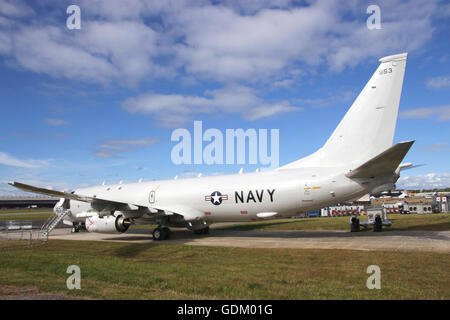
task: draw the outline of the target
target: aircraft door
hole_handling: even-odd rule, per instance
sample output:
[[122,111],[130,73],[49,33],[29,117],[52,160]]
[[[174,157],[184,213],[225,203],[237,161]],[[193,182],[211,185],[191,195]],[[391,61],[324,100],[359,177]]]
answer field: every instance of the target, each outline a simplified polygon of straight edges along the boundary
[[149,194],[149,203],[151,204],[155,203],[155,190],[151,190]]
[[310,182],[305,182],[303,188],[303,192],[302,203],[312,203],[313,201],[312,192],[312,188]]

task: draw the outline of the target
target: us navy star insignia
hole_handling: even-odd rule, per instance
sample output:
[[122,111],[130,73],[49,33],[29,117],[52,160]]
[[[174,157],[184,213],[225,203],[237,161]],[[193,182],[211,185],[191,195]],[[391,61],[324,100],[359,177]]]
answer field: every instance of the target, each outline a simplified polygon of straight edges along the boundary
[[219,191],[215,191],[210,194],[212,195],[205,196],[205,201],[211,201],[211,203],[215,205],[219,205],[221,204],[223,200],[228,200],[228,195],[222,195]]

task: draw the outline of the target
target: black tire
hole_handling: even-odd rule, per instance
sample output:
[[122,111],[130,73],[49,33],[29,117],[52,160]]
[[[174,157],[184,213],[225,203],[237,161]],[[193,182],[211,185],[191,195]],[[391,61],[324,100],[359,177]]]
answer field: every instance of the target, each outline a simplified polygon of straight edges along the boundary
[[170,229],[166,227],[162,228],[163,237],[162,240],[166,240],[170,238]]
[[209,227],[206,227],[201,229],[195,230],[194,229],[194,233],[198,235],[205,234],[209,234],[210,230]]
[[74,223],[72,229],[72,233],[76,233],[80,231],[80,229],[79,225]]
[[159,227],[154,229],[152,234],[153,238],[153,240],[158,241],[163,240],[163,237],[164,233],[161,228],[160,229]]

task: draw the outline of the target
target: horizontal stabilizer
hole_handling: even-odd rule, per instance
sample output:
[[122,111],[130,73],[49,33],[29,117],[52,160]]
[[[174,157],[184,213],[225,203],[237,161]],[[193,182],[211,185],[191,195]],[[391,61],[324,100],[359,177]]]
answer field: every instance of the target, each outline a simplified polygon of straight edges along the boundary
[[369,178],[377,176],[381,176],[386,174],[390,174],[394,173],[407,153],[414,142],[415,141],[408,141],[404,142],[398,143],[366,162],[362,165],[345,175],[350,178]]
[[404,167],[400,166],[400,171],[412,169],[424,166],[427,164],[421,164],[415,165],[411,164],[411,166]]

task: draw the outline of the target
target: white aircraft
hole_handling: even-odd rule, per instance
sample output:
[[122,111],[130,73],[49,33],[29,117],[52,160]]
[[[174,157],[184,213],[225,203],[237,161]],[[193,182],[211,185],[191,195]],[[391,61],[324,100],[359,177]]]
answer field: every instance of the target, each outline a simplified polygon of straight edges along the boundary
[[208,233],[210,224],[216,222],[231,222],[252,221],[272,217],[287,217],[354,199],[370,192],[374,193],[393,189],[402,168],[410,166],[400,164],[414,141],[401,142],[392,146],[407,57],[407,52],[381,58],[379,66],[344,117],[325,144],[313,154],[272,171],[268,171],[185,179],[176,179],[113,185],[104,185],[81,189],[68,193],[39,188],[15,182],[9,184],[25,191],[61,197],[55,208],[58,217],[68,224],[85,227],[89,232],[124,233],[132,223],[155,223],[159,226],[153,230],[153,240],[163,240],[169,237],[169,227],[186,227],[198,234]]

